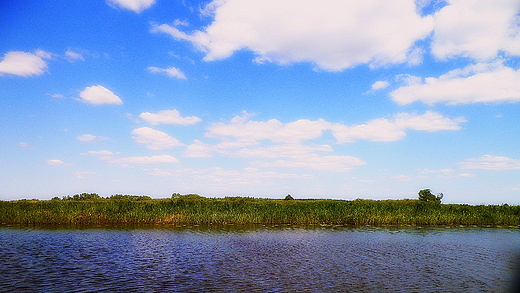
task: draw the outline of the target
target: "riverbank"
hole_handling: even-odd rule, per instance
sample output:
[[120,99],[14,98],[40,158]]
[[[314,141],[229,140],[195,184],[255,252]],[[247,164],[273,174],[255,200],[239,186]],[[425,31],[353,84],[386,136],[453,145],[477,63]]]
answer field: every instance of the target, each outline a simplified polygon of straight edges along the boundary
[[167,199],[131,198],[83,200],[65,199],[39,200],[0,201],[0,224],[7,225],[19,224],[26,225],[169,225],[255,224],[302,224],[359,225],[416,225],[420,226],[461,225],[487,225],[520,226],[520,206],[496,205],[477,206],[450,204],[437,204],[427,203],[416,200],[355,200],[351,201],[341,200],[282,200],[235,197],[219,198],[205,198],[196,196]]

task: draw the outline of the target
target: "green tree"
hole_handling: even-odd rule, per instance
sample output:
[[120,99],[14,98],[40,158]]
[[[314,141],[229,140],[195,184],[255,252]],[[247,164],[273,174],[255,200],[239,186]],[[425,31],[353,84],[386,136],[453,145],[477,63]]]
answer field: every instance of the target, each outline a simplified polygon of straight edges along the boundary
[[419,201],[435,203],[440,204],[443,197],[443,193],[441,193],[438,195],[436,195],[432,194],[430,189],[423,189],[418,192],[418,197]]

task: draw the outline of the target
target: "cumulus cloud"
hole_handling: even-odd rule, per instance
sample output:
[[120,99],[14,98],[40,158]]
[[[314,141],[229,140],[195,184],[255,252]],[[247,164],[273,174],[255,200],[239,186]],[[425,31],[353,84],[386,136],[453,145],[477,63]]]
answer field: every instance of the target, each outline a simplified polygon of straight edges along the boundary
[[98,86],[94,86],[86,87],[80,94],[81,100],[82,102],[94,105],[111,104],[119,105],[123,103],[121,99],[111,91],[100,85],[96,85]]
[[69,163],[66,163],[58,159],[50,159],[52,160],[47,160],[46,163],[47,165],[54,166],[69,166],[73,164]]
[[401,87],[391,92],[390,95],[394,101],[401,105],[408,104],[418,101],[421,101],[427,104],[444,103],[451,104],[464,104],[484,102],[520,102],[520,70],[515,70],[506,66],[500,60],[495,62],[473,64],[461,69],[456,69],[438,77],[428,77],[424,79],[409,77],[409,81],[407,85]]
[[96,136],[89,134],[84,134],[76,137],[76,140],[83,142],[96,142],[109,141],[110,139],[111,138],[100,136]]
[[513,0],[490,1],[484,0],[448,0],[446,5],[435,14],[435,26],[431,50],[434,56],[442,60],[455,57],[467,57],[482,61],[492,59],[501,51],[511,55],[520,56],[520,28],[519,24],[520,2]]
[[475,169],[496,171],[511,170],[520,170],[520,160],[502,156],[483,155],[482,157],[476,158],[467,159],[467,160],[458,164],[461,169]]
[[136,129],[132,131],[133,139],[137,142],[145,145],[148,149],[153,150],[159,150],[170,149],[179,146],[184,146],[178,140],[168,135],[167,133],[147,127],[142,127]]
[[409,54],[413,52],[413,59],[417,60],[417,50],[413,50],[415,42],[428,36],[433,29],[434,22],[432,16],[421,17],[417,12],[414,2],[409,0],[385,1],[345,1],[327,0],[318,2],[291,0],[284,1],[270,0],[228,0],[226,1],[214,1],[206,6],[204,13],[213,17],[213,22],[203,30],[186,33],[180,30],[178,26],[165,24],[153,26],[152,31],[166,33],[175,39],[189,41],[198,49],[206,54],[204,60],[209,61],[227,58],[238,50],[246,49],[255,52],[257,62],[273,62],[281,64],[288,64],[296,62],[311,62],[323,70],[338,71],[361,64],[369,64],[373,66],[379,66],[406,62],[409,58]]
[[51,58],[51,54],[42,50],[38,50],[33,53],[29,53],[20,51],[11,51],[5,54],[0,62],[0,76],[6,74],[15,75],[20,76],[27,77],[35,75],[40,75],[44,73],[47,67],[47,63],[42,59],[47,59]]
[[188,125],[195,124],[203,120],[199,118],[194,116],[188,117],[181,117],[180,112],[174,109],[175,110],[166,110],[160,111],[156,114],[148,112],[144,112],[139,115],[141,119],[153,125],[166,124],[171,124]]
[[155,0],[107,0],[107,3],[112,6],[119,7],[139,13],[146,9],[147,9],[152,6],[155,2]]
[[179,69],[175,67],[171,67],[163,69],[164,68],[152,67],[147,67],[148,71],[152,73],[164,73],[169,76],[174,78],[187,80],[185,79],[187,79],[183,72]]

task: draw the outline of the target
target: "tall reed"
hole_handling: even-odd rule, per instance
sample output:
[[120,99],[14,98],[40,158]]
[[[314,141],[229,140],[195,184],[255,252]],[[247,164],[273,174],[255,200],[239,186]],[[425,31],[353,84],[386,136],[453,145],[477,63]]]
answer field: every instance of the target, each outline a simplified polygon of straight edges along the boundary
[[158,224],[188,225],[195,224],[326,224],[349,225],[507,225],[516,226],[520,225],[520,206],[495,205],[479,206],[427,203],[416,200],[356,200],[352,201],[338,200],[286,200],[243,198],[181,198],[171,199],[102,199],[90,200],[56,199],[48,201],[31,200],[9,201],[0,201],[0,224],[57,225],[125,225]]

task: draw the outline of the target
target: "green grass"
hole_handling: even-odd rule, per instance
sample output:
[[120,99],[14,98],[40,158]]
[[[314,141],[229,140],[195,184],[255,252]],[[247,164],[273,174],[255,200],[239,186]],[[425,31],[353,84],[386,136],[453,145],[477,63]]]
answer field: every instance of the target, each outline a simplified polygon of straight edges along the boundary
[[245,198],[230,197],[232,198],[210,199],[192,195],[169,199],[153,199],[138,197],[91,198],[87,200],[70,197],[45,201],[35,200],[0,201],[0,224],[47,225],[76,225],[80,226],[101,225],[180,225],[243,224],[303,224],[364,225],[405,225],[436,226],[441,225],[520,226],[520,206],[497,205],[479,206],[427,203],[416,200],[356,200],[352,201],[338,200],[284,200]]

